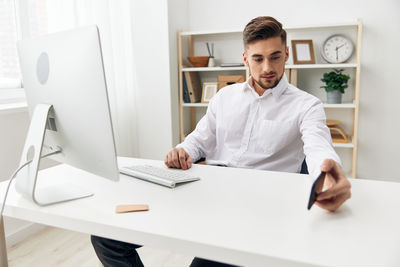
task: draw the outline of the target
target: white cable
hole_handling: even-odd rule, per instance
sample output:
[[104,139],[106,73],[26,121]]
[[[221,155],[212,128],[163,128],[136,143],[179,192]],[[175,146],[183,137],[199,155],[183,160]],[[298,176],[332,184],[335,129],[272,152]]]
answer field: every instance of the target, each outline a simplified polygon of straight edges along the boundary
[[[2,207],[0,213],[0,218],[1,220],[3,216],[3,212],[5,205],[5,204],[9,190],[11,184],[13,180],[16,176],[19,171],[27,165],[31,163],[32,161],[33,160],[29,160],[22,165],[15,171],[11,177],[11,178],[8,184],[4,199],[3,200]],[[58,150],[50,153],[49,153],[43,156],[40,157],[42,158],[47,157],[61,152],[61,149]]]

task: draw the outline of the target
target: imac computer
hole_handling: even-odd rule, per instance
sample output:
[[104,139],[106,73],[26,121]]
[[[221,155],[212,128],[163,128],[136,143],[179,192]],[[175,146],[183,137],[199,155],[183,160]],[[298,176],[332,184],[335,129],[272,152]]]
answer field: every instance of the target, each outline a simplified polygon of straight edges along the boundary
[[99,33],[97,26],[90,26],[48,35],[32,39],[25,39],[18,42],[18,49],[23,80],[31,121],[20,162],[20,166],[31,159],[31,163],[21,170],[16,177],[16,188],[18,192],[40,205],[46,205],[84,197],[91,196],[91,192],[76,185],[60,185],[49,187],[38,185],[38,170],[41,156],[54,152],[59,152],[51,157],[56,161],[68,164],[97,175],[115,181],[119,180],[119,176],[113,132],[109,106]]

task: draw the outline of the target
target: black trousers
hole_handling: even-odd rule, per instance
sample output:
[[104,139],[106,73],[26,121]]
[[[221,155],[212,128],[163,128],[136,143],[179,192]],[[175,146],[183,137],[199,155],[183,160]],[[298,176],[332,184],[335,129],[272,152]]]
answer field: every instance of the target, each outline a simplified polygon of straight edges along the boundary
[[[136,249],[142,246],[114,240],[91,235],[91,240],[92,244],[97,255],[102,264],[106,267],[142,267],[144,266]],[[190,266],[191,267],[235,267],[232,265],[221,263],[199,258],[194,258]]]

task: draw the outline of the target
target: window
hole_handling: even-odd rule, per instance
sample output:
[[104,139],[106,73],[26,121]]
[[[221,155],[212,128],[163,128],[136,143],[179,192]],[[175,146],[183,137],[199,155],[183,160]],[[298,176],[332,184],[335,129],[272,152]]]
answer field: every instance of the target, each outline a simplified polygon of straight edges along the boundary
[[20,69],[16,43],[20,36],[27,37],[34,37],[47,33],[47,0],[0,0],[0,104],[20,102],[24,101],[25,97],[22,87],[23,84]]
[[10,0],[0,0],[0,89],[9,88],[21,88],[21,77],[18,60],[16,44],[17,39],[17,35],[16,14],[15,9],[14,2]]

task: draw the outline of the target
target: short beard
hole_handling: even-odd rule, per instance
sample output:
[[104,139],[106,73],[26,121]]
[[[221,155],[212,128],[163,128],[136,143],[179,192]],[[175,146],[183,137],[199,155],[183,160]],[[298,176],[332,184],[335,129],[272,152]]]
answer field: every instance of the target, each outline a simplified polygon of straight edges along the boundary
[[277,86],[281,79],[282,79],[283,75],[282,76],[276,79],[273,85],[268,87],[261,84],[261,82],[255,79],[254,80],[259,86],[265,90],[273,88]]

